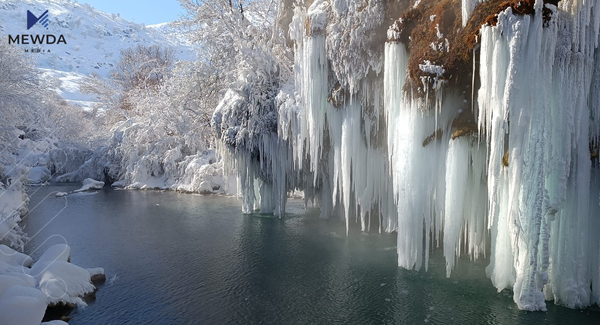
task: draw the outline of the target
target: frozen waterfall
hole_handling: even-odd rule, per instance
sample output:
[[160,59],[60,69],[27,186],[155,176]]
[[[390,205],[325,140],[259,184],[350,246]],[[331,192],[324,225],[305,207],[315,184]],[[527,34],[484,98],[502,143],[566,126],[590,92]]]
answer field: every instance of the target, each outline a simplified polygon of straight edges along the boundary
[[[271,109],[277,117],[277,126],[253,140],[252,150],[238,138],[246,124],[225,120],[239,110],[248,93],[229,92],[217,110],[220,134],[237,134],[235,149],[221,145],[221,155],[235,162],[230,168],[240,179],[244,210],[283,215],[288,191],[304,190],[306,203],[321,208],[321,217],[335,216],[345,220],[347,229],[357,223],[362,231],[397,232],[398,266],[408,269],[427,269],[430,250],[443,248],[448,278],[462,253],[473,259],[490,258],[486,273],[497,290],[512,289],[519,309],[546,310],[546,299],[576,309],[600,302],[600,197],[600,176],[597,150],[600,131],[600,55],[598,40],[600,21],[600,0],[561,0],[558,7],[536,0],[533,14],[517,14],[509,7],[497,15],[497,23],[484,25],[478,32],[472,98],[436,79],[434,101],[418,96],[407,82],[410,52],[391,30],[387,41],[370,54],[371,73],[340,75],[339,68],[329,66],[333,60],[345,60],[352,56],[333,57],[327,35],[340,31],[328,29],[333,20],[361,23],[360,19],[374,19],[361,15],[384,16],[383,9],[373,4],[356,14],[354,1],[316,0],[307,8],[295,7],[289,30],[294,46],[294,77],[285,84],[277,86]],[[468,17],[483,0],[462,0],[462,26],[467,25]],[[474,132],[461,132],[458,120],[471,115]]]

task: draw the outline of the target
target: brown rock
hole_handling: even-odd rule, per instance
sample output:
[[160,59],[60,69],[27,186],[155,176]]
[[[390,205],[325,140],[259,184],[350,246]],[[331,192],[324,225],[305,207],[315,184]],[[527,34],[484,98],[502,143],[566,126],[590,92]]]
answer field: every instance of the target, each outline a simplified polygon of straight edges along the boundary
[[507,149],[507,151],[503,157],[502,160],[502,165],[506,167],[508,167],[509,163],[509,152]]
[[443,130],[440,128],[427,137],[423,142],[423,147],[427,146],[429,143],[435,139],[441,139],[443,134]]
[[468,125],[457,129],[454,131],[451,138],[454,140],[460,137],[475,134],[477,134],[478,130],[476,125]]
[[92,276],[91,277],[91,282],[96,286],[100,285],[105,283],[106,279],[106,278],[105,274],[97,274]]

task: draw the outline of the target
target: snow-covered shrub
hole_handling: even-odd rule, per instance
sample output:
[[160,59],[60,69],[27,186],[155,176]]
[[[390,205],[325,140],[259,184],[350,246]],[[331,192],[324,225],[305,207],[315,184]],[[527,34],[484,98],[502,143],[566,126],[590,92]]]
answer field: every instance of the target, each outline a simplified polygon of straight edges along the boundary
[[[79,181],[88,177],[111,183],[117,180],[119,185],[135,188],[157,188],[180,189],[184,191],[199,191],[199,185],[182,183],[181,179],[187,179],[193,182],[199,178],[212,177],[212,173],[189,169],[190,162],[196,167],[203,156],[210,155],[209,149],[213,144],[213,135],[210,131],[210,119],[214,106],[216,93],[210,85],[215,80],[205,79],[205,63],[180,62],[174,63],[171,50],[167,48],[139,46],[122,52],[122,58],[108,80],[93,74],[81,88],[85,91],[95,94],[99,101],[98,110],[105,112],[98,117],[98,122],[109,134],[107,139],[77,170],[58,177],[57,181]],[[223,180],[216,179],[210,191],[222,193],[227,187]],[[216,163],[216,159],[209,159],[211,164]]]

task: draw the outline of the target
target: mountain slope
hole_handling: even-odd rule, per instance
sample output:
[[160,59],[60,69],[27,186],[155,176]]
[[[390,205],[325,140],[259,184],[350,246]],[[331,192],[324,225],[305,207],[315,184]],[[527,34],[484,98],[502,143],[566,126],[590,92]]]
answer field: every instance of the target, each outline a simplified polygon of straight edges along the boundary
[[[161,44],[172,47],[178,59],[190,60],[194,58],[193,48],[185,40],[183,35],[167,24],[161,24],[148,27],[123,19],[117,14],[111,14],[95,9],[89,5],[60,0],[49,1],[45,0],[11,0],[0,3],[0,41],[8,43],[8,35],[39,35],[51,34],[57,37],[63,34],[67,44],[58,44],[28,45],[22,44],[14,45],[30,51],[34,48],[40,48],[41,53],[26,53],[37,63],[45,77],[57,79],[56,91],[68,101],[85,107],[91,105],[92,97],[79,93],[79,83],[83,77],[93,72],[105,77],[119,59],[121,49],[139,45]],[[27,9],[37,16],[48,10],[49,22],[47,31],[41,24],[36,24],[27,31]]]

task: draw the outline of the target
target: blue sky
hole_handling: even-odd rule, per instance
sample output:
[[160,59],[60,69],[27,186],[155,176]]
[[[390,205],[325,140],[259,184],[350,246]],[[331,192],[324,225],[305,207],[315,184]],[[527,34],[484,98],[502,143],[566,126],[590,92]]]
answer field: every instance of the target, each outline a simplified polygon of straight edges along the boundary
[[79,0],[79,3],[87,3],[97,9],[110,13],[120,13],[120,16],[125,19],[148,25],[172,21],[178,19],[184,10],[180,6],[178,0],[90,0]]

